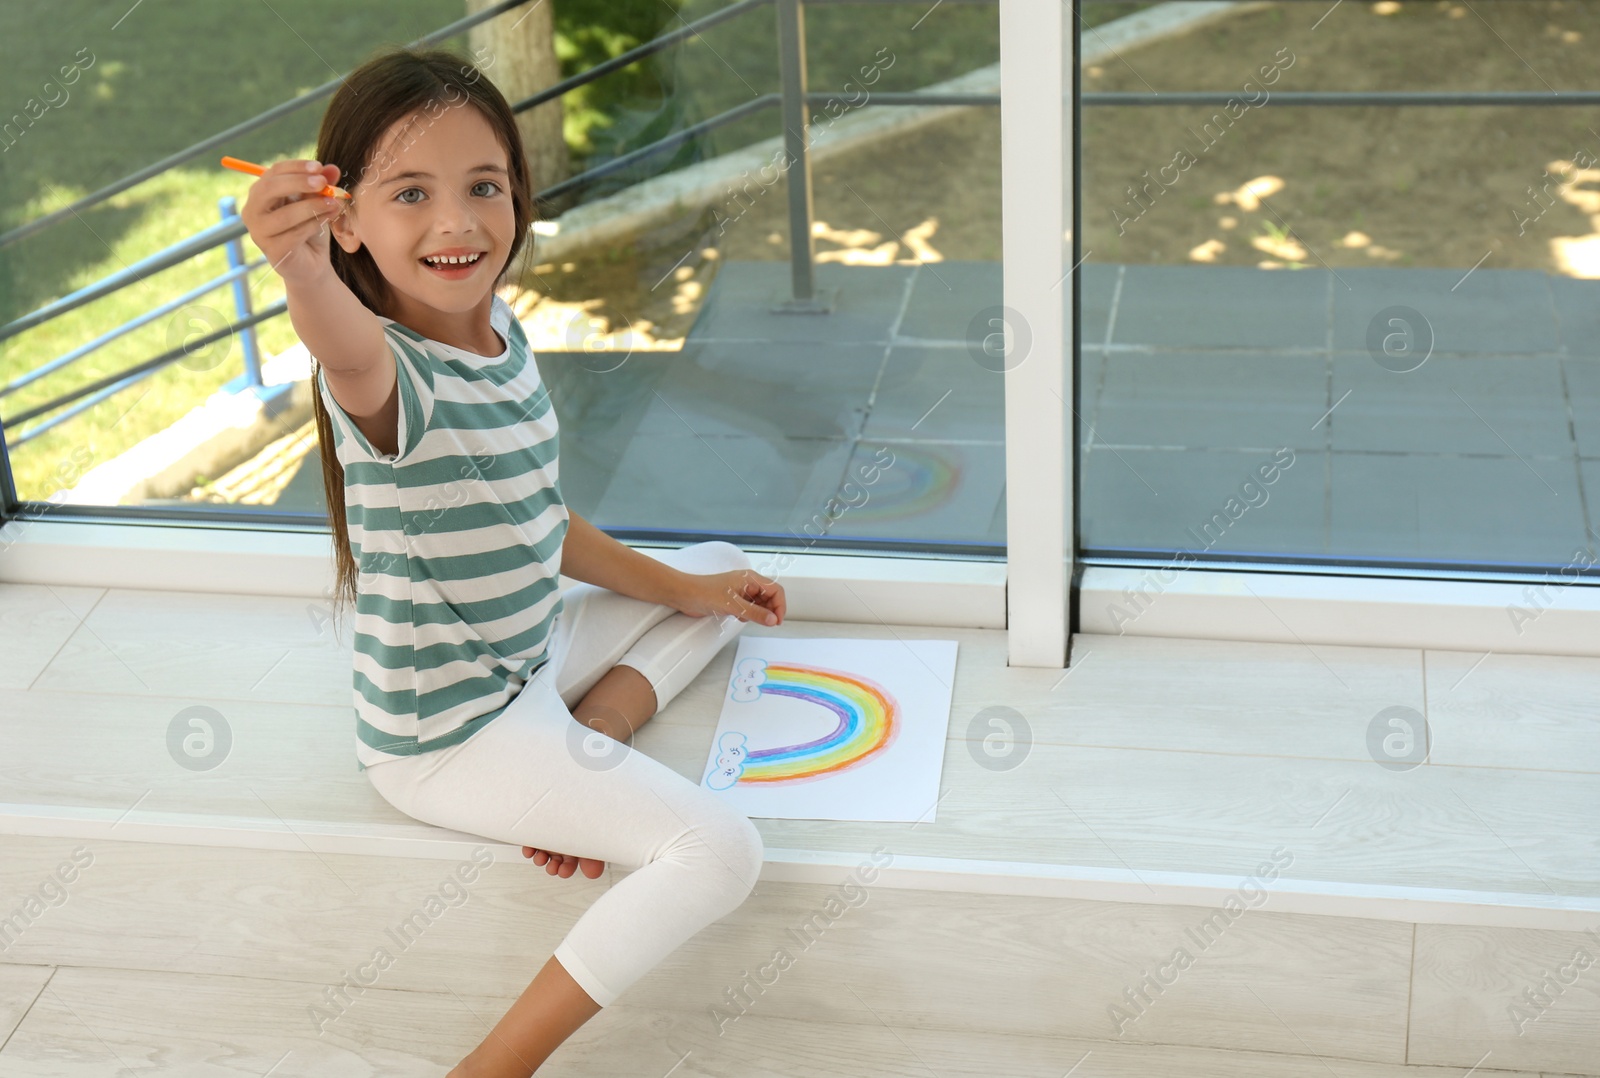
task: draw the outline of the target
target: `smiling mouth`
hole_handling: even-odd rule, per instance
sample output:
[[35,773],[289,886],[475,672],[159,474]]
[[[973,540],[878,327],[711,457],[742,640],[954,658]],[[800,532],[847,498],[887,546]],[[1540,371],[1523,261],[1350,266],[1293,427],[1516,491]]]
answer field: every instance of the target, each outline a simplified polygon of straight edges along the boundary
[[478,252],[467,255],[455,256],[426,256],[418,260],[431,268],[448,270],[459,269],[477,264],[483,257],[484,252]]

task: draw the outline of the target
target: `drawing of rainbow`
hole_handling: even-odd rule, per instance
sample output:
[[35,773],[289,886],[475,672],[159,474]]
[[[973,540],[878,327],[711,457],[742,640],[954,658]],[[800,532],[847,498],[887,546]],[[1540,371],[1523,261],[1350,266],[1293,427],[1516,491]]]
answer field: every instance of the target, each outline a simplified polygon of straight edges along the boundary
[[704,782],[710,789],[725,790],[737,784],[776,784],[815,780],[839,773],[878,756],[896,739],[902,724],[899,704],[886,690],[863,676],[797,663],[772,663],[752,657],[741,661],[731,682],[731,700],[750,703],[764,694],[791,697],[828,710],[839,719],[832,732],[806,742],[781,747],[750,749],[744,732],[728,731],[719,739],[717,760]]

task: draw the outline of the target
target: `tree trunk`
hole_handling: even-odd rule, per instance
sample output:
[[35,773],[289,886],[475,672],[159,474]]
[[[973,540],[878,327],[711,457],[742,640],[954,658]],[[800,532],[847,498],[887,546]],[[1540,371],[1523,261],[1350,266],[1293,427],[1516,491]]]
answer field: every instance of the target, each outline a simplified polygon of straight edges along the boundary
[[[529,4],[509,10],[468,30],[471,58],[513,106],[521,100],[560,81],[561,77],[554,42],[553,9],[555,0],[533,0]],[[563,130],[562,102],[558,99],[517,114],[535,194],[568,177],[570,165]],[[488,8],[493,0],[465,0],[468,15]],[[538,213],[542,217],[561,208],[538,203]]]

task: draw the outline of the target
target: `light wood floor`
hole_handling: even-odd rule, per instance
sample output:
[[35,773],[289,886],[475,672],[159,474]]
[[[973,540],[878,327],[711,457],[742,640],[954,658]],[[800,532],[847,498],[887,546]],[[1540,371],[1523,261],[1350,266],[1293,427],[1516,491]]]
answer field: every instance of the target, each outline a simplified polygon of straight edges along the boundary
[[[348,652],[304,599],[0,584],[0,919],[35,896],[29,929],[0,952],[0,1075],[239,1074],[290,1074],[441,1074],[500,1014],[605,881],[558,881],[496,861],[482,905],[432,934],[323,1032],[308,1017],[324,990],[369,957],[383,926],[445,875],[438,860],[67,838],[17,823],[29,812],[92,810],[128,821],[174,813],[231,826],[394,828],[408,823],[372,790],[354,764]],[[1077,635],[1068,671],[1006,668],[1003,631],[794,622],[746,632],[960,641],[949,737],[936,819],[915,826],[758,820],[768,848],[849,855],[887,841],[900,856],[1243,878],[1277,845],[1294,851],[1291,878],[1329,888],[1435,888],[1600,906],[1600,659]],[[1523,1036],[1507,1033],[1506,1005],[1587,935],[1256,913],[1260,926],[1187,980],[1187,1002],[1161,1000],[1125,1040],[1102,1028],[1106,1006],[1196,918],[1193,908],[886,891],[720,1035],[685,1023],[684,984],[715,1001],[733,971],[770,958],[773,924],[796,922],[821,886],[762,881],[758,896],[594,1021],[552,1061],[549,1073],[665,1075],[688,1049],[674,1075],[952,1074],[1086,1075],[1336,1075],[1600,1073],[1600,964],[1581,975]],[[697,778],[732,661],[731,648],[638,736],[634,746]],[[1379,766],[1368,747],[1373,717],[1397,704],[1425,714],[1433,737],[1429,761],[1404,772]],[[232,737],[221,766],[202,772],[178,767],[168,741],[176,716],[197,705],[221,715]],[[1013,707],[1031,729],[1012,769],[983,767],[983,710]],[[1014,974],[1043,952],[1065,980]],[[62,868],[87,844],[92,868]],[[1048,941],[1030,927],[1060,924]]]
[[[1067,671],[1005,667],[1004,631],[793,622],[774,629],[747,625],[746,633],[959,640],[948,749],[937,811],[919,826],[759,820],[769,847],[866,850],[889,833],[903,853],[1135,870],[1246,873],[1276,844],[1294,850],[1293,878],[1600,898],[1600,659],[1078,635]],[[6,762],[0,802],[225,816],[382,823],[404,821],[355,771],[348,648],[313,617],[314,603],[290,598],[12,585],[0,587],[0,688],[8,692],[0,755]],[[638,736],[637,747],[695,778],[703,764],[733,652],[731,647]],[[1426,715],[1433,742],[1427,762],[1408,771],[1379,767],[1369,750],[1369,728],[1380,711],[1398,704]],[[176,715],[194,705],[220,713],[233,738],[224,763],[205,772],[175,768],[167,734]],[[1022,714],[1032,735],[1009,749],[1021,765],[1000,771],[977,765],[992,728],[972,720],[997,704]]]

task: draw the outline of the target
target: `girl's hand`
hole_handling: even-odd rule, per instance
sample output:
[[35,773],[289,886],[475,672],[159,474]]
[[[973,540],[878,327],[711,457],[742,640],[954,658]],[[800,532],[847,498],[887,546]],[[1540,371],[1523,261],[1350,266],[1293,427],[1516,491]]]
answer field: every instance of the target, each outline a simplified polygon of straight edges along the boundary
[[732,614],[742,621],[754,621],[766,625],[781,625],[786,609],[786,599],[781,585],[753,570],[735,570],[716,574],[683,574],[683,585],[673,605],[677,609],[692,616]]
[[536,865],[544,865],[548,874],[569,878],[575,869],[591,880],[599,877],[604,869],[604,862],[597,859],[579,858],[569,855],[553,853],[524,845],[522,849],[525,857],[532,857]]
[[323,186],[337,182],[339,167],[305,160],[284,160],[271,165],[250,187],[240,215],[254,243],[264,254],[272,267],[286,282],[293,279],[311,280],[330,269],[328,221],[344,210],[343,199],[323,197],[315,193]]

